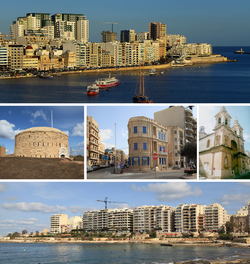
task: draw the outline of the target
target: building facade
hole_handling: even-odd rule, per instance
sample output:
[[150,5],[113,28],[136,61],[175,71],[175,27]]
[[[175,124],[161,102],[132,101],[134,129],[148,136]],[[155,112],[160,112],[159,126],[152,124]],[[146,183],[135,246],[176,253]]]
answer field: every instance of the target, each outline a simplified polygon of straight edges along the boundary
[[67,214],[63,214],[59,213],[61,214],[54,214],[54,215],[50,217],[50,232],[53,233],[61,233],[66,232],[67,228],[68,220],[68,216]]
[[226,108],[223,106],[219,112],[215,116],[215,125],[212,134],[206,134],[203,126],[200,130],[199,141],[199,166],[200,174],[208,178],[213,179],[219,179],[232,177],[233,178],[238,175],[244,174],[249,172],[249,157],[245,153],[244,146],[243,129],[240,125],[237,119],[235,119],[234,123],[231,127],[231,116],[227,112]]
[[20,157],[26,157],[47,158],[69,158],[69,152],[68,135],[64,133],[58,129],[47,127],[35,127],[33,128],[27,129],[19,133],[15,137],[15,148],[14,155]]
[[98,124],[94,119],[93,117],[89,116],[87,116],[87,165],[94,165],[98,164],[99,158],[99,131]]
[[[141,170],[145,170],[150,169],[156,166],[165,167],[167,166],[168,144],[168,133],[166,127],[147,117],[142,116],[140,117],[134,117],[129,119],[128,126],[128,135],[129,155],[129,159],[130,169]],[[155,162],[153,159],[153,153],[158,154],[158,158]]]

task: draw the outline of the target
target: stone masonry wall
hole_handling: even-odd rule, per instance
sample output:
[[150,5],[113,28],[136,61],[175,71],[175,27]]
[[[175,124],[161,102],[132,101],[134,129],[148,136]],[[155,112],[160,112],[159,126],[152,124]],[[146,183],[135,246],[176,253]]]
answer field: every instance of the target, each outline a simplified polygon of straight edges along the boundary
[[5,147],[0,146],[0,157],[5,157],[6,152]]
[[65,157],[69,157],[68,136],[64,133],[58,130],[56,131],[51,131],[52,129],[48,131],[46,129],[39,131],[33,131],[28,129],[16,135],[15,142],[15,156],[27,157],[50,158],[60,158],[59,152]]

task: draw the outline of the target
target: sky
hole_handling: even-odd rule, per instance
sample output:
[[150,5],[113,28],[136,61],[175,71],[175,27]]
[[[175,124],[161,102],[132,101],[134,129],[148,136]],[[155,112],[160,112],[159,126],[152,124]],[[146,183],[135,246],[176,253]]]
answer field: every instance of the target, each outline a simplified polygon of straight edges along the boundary
[[112,27],[108,24],[103,24],[100,22],[115,22],[114,31],[118,33],[119,40],[121,30],[132,29],[137,33],[147,31],[149,22],[160,22],[167,25],[167,33],[184,35],[187,39],[187,43],[208,43],[214,46],[248,46],[250,41],[249,28],[250,26],[249,19],[250,0],[214,0],[206,1],[194,0],[190,1],[184,0],[158,0],[155,4],[150,0],[129,0],[125,1],[109,0],[104,1],[98,0],[87,1],[77,0],[52,0],[44,0],[39,2],[31,0],[12,0],[11,4],[7,1],[1,2],[0,17],[0,32],[9,34],[9,26],[19,17],[26,16],[26,13],[49,13],[52,15],[58,13],[73,13],[84,14],[89,21],[89,41],[94,42],[101,42],[101,31],[111,31]]
[[80,155],[84,156],[84,106],[44,106],[40,105],[30,106],[13,106],[0,106],[0,145],[6,147],[6,154],[13,154],[15,145],[15,135],[19,133],[23,130],[33,127],[51,127],[51,110],[53,114],[53,127],[58,129],[66,133],[69,137],[69,150],[73,156],[76,155]]
[[[228,105],[225,105],[227,111],[231,118],[230,126],[232,127],[236,117],[237,119],[239,124],[243,129],[243,137],[245,141],[244,148],[246,150],[250,151],[250,118],[249,120],[250,112],[250,106],[242,106],[236,105],[232,106]],[[203,126],[205,127],[205,131],[208,135],[209,134],[213,133],[213,130],[215,126],[215,116],[221,109],[222,105],[211,105],[209,106],[199,106],[199,127]]]
[[[131,117],[140,116],[144,116],[149,118],[154,119],[154,112],[160,111],[165,109],[169,107],[169,105],[165,105],[157,106],[152,105],[130,106],[131,105],[123,106],[114,106],[87,106],[87,115],[93,117],[98,124],[99,128],[99,133],[101,137],[101,142],[105,144],[105,148],[110,148],[115,147],[115,141],[116,143],[116,148],[123,150],[128,155],[128,133],[127,128],[128,122]],[[196,107],[193,107],[193,114],[196,119],[197,118]],[[189,105],[184,105],[182,106],[186,107]]]
[[133,209],[139,206],[146,205],[167,205],[175,207],[183,203],[191,204],[192,203],[209,205],[215,203],[219,203],[227,210],[228,214],[235,214],[237,210],[248,204],[250,197],[250,182],[238,182],[208,182],[204,183],[200,182],[157,182],[153,183],[147,182],[104,182],[67,182],[36,182],[4,182],[0,183],[0,235],[7,235],[8,233],[21,232],[25,229],[29,232],[41,231],[45,228],[49,229],[50,221],[50,216],[57,213],[63,213],[68,215],[68,217],[77,216],[82,216],[83,212],[94,210],[104,209],[105,205],[103,202],[97,202],[97,200],[104,200],[107,196],[109,201],[115,201],[118,203],[108,203],[108,208],[129,208]]

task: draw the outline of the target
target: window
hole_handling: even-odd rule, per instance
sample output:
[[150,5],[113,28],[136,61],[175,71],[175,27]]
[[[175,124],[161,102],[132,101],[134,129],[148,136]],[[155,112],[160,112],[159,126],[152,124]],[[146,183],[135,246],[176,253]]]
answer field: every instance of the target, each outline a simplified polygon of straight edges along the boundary
[[132,157],[132,166],[136,166],[140,165],[140,162],[138,161],[140,161],[139,158],[140,157]]
[[143,143],[143,150],[147,150],[147,143]]
[[146,126],[143,126],[143,133],[146,134]]
[[161,139],[163,142],[163,133],[161,133]]
[[165,142],[165,134],[163,134],[163,139]]
[[207,148],[209,148],[210,144],[210,140],[208,140],[207,143]]
[[134,143],[134,150],[138,150],[138,143]]
[[174,134],[177,134],[177,130],[174,130]]
[[178,153],[175,153],[175,157],[179,156],[178,155]]
[[158,135],[160,135],[158,137],[160,141],[160,139],[161,135],[160,131]]
[[166,148],[164,146],[163,148],[163,152],[165,153],[166,152]]
[[149,165],[149,157],[142,157],[142,165]]
[[175,145],[175,149],[177,149],[177,145]]
[[134,134],[138,133],[137,132],[137,127],[138,126],[134,127]]
[[174,138],[174,141],[177,142],[177,138]]
[[162,152],[162,146],[159,146],[159,151]]
[[228,123],[228,120],[226,118],[225,120],[225,125],[229,124]]
[[175,165],[178,165],[178,161],[175,161]]
[[218,123],[219,124],[221,124],[221,118],[219,118]]

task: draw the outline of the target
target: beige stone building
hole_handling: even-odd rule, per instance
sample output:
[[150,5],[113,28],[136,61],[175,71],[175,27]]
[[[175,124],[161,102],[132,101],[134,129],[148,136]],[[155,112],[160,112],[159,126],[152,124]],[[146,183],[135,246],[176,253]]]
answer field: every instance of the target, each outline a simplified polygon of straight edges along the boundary
[[227,212],[220,204],[216,203],[210,205],[205,207],[205,229],[208,231],[214,231],[219,230],[224,227],[227,220]]
[[175,215],[175,230],[178,232],[197,232],[203,228],[204,228],[205,205],[201,205],[191,204],[190,205],[186,204],[181,204],[176,208]]
[[33,47],[30,45],[28,45],[25,50],[25,55],[23,57],[23,69],[37,69],[38,67],[38,57],[34,55]]
[[21,70],[23,69],[23,65],[24,49],[23,45],[19,45],[13,44],[8,46],[8,65],[11,70]]
[[6,153],[6,151],[5,147],[1,146],[0,147],[0,157],[5,157]]
[[[129,155],[129,159],[130,169],[141,170],[145,170],[153,168],[156,163],[156,166],[165,167],[167,166],[168,144],[168,132],[166,127],[151,119],[143,116],[138,117],[133,117],[129,119],[128,126],[128,135]],[[153,157],[153,153],[158,154],[158,158],[154,163]]]
[[175,208],[170,206],[160,205],[156,206],[144,206],[138,207],[134,209],[133,226],[133,232],[147,231],[148,230],[152,231],[154,229],[158,229],[164,232],[170,232],[174,231],[174,216]]
[[67,135],[58,129],[47,127],[36,127],[24,130],[15,136],[15,149],[14,154],[15,156],[24,157],[51,158],[65,158],[69,157],[68,135]]
[[54,215],[50,217],[50,233],[61,233],[66,232],[67,228],[68,220],[68,216],[69,215],[60,213],[58,214],[54,214]]
[[93,117],[89,116],[87,116],[87,165],[93,165],[98,164],[99,160],[99,131],[98,124],[94,119]]
[[243,129],[236,118],[232,127],[231,124],[231,116],[227,112],[225,107],[222,107],[218,114],[215,115],[215,123],[214,132],[211,134],[205,134],[205,128],[201,126],[199,137],[199,166],[200,175],[206,177],[210,179],[220,179],[232,177],[232,178],[238,175],[244,174],[249,172],[249,157],[245,153],[244,146]]

